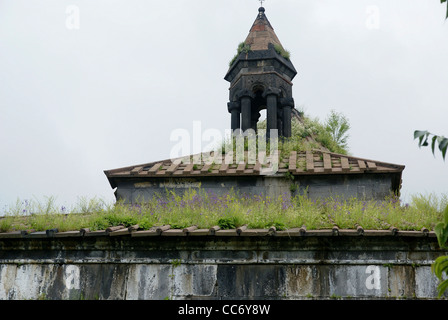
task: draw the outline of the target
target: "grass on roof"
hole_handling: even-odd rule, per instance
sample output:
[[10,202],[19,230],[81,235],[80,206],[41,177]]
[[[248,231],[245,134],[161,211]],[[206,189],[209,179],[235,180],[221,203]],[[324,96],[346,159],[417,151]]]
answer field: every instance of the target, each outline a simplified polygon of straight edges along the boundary
[[[284,156],[288,157],[291,151],[303,152],[309,150],[324,148],[331,152],[346,155],[348,155],[348,150],[347,146],[337,142],[331,134],[326,128],[326,124],[319,121],[319,119],[306,116],[302,116],[301,121],[296,118],[292,118],[292,136],[288,138],[278,139],[277,148],[280,158]],[[218,148],[223,155],[228,150],[232,149],[236,153],[236,144],[235,139],[226,139]],[[260,129],[266,130],[266,120],[258,122],[257,128],[260,132]],[[244,139],[244,150],[248,151],[248,139]],[[270,150],[269,140],[265,146],[268,154]],[[258,149],[258,132],[255,139]],[[309,140],[305,138],[312,138]]]
[[312,200],[302,195],[297,195],[291,198],[285,195],[274,198],[255,195],[243,195],[234,193],[218,196],[200,189],[190,189],[182,195],[168,193],[162,197],[154,197],[148,201],[130,205],[120,202],[109,204],[96,198],[88,200],[83,199],[70,210],[56,205],[55,198],[49,197],[44,202],[25,200],[18,200],[15,205],[7,209],[0,221],[0,232],[32,229],[40,231],[56,228],[60,231],[75,231],[85,227],[94,230],[103,230],[111,226],[125,225],[126,227],[139,224],[140,229],[146,230],[154,226],[169,225],[173,228],[182,228],[195,225],[199,228],[208,228],[218,225],[224,229],[230,229],[245,225],[249,228],[267,228],[274,226],[279,230],[305,226],[308,230],[327,229],[336,225],[340,228],[350,229],[360,225],[366,230],[384,230],[393,226],[401,230],[420,230],[425,227],[432,231],[435,225],[443,219],[443,210],[448,204],[448,196],[422,195],[413,195],[409,204],[403,204],[395,195],[378,202],[355,199],[343,200],[335,198]]

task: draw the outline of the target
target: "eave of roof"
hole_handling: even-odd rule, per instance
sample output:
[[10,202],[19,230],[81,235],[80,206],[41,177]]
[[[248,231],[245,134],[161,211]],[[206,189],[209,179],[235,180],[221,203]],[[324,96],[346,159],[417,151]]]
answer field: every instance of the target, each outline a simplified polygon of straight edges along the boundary
[[[266,165],[264,165],[258,161],[250,163],[247,159],[247,151],[244,157],[245,161],[236,163],[233,159],[228,159],[225,154],[216,154],[213,164],[204,160],[204,155],[215,156],[213,152],[173,159],[169,159],[116,169],[104,171],[112,186],[115,187],[113,180],[115,178],[149,178],[204,177],[249,176],[259,176]],[[294,176],[307,175],[357,174],[372,173],[400,173],[404,170],[405,166],[334,153],[317,149],[303,152],[291,151],[288,156],[283,156],[279,159],[278,168],[275,174],[282,176],[288,172]]]
[[294,228],[279,231],[274,227],[267,229],[250,229],[245,226],[233,229],[220,229],[217,225],[211,228],[199,229],[195,226],[179,229],[172,229],[169,224],[164,226],[154,227],[148,230],[139,230],[137,226],[132,226],[128,228],[121,226],[111,227],[105,230],[96,230],[84,229],[73,231],[60,232],[56,229],[41,231],[28,230],[0,233],[0,239],[44,239],[53,238],[114,237],[119,236],[142,237],[160,237],[179,236],[183,237],[188,236],[195,237],[200,236],[204,237],[208,236],[223,237],[265,237],[269,236],[278,237],[334,237],[338,236],[361,237],[425,237],[436,238],[436,233],[425,228],[418,231],[399,230],[393,227],[386,230],[364,230],[360,225],[355,229],[341,229],[336,226],[331,229],[308,230],[304,227],[300,228]]

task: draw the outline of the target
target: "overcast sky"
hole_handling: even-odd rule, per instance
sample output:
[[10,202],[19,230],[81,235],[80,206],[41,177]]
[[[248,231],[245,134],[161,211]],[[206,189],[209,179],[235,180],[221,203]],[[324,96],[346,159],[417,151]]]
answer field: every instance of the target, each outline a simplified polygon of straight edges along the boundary
[[[223,78],[239,43],[245,39],[261,5],[257,0],[178,0],[164,1],[142,0],[0,0],[0,212],[18,199],[41,199],[53,195],[61,205],[72,205],[80,196],[114,201],[113,191],[102,171],[169,158],[174,143],[169,137],[175,129],[192,130],[194,121],[201,121],[202,130],[217,129],[223,132],[231,126],[227,108],[229,84]],[[414,130],[421,129],[447,136],[448,23],[445,19],[446,7],[437,0],[267,0],[264,4],[267,16],[284,47],[291,52],[291,60],[299,73],[294,80],[293,95],[297,106],[311,116],[324,120],[332,109],[343,113],[351,122],[349,145],[351,154],[358,157],[405,165],[402,194],[405,198],[418,193],[448,194],[448,160],[444,162],[439,152],[434,157],[428,148],[419,149],[413,137]]]

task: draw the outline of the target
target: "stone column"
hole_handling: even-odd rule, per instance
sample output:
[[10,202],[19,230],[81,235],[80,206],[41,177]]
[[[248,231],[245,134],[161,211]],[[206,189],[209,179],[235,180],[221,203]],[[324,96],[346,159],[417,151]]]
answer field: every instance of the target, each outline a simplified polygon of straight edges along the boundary
[[239,102],[229,102],[228,105],[228,109],[231,114],[231,128],[232,132],[238,129],[240,129],[241,126],[240,121],[240,116],[241,110]]
[[253,95],[249,90],[245,89],[243,89],[238,93],[238,97],[240,102],[241,110],[241,128],[242,132],[244,132],[252,127],[252,101]]
[[246,96],[245,96],[241,98],[241,112],[242,116],[241,123],[241,127],[243,132],[251,128],[251,101],[250,97]]
[[281,104],[282,104],[283,112],[283,136],[286,137],[291,137],[292,133],[291,121],[292,121],[291,115],[293,106],[294,106],[294,102],[292,98],[288,98],[286,99],[282,99]]
[[277,121],[278,137],[283,136],[283,121],[284,123],[283,116],[283,108],[282,110],[281,105],[279,105],[277,109]]
[[291,137],[292,133],[291,122],[291,106],[284,106],[283,109],[283,136],[286,137]]
[[279,89],[277,89],[269,88],[264,95],[266,97],[267,115],[267,124],[266,131],[267,137],[270,137],[270,130],[277,129],[278,129],[277,124],[277,100],[279,92]]

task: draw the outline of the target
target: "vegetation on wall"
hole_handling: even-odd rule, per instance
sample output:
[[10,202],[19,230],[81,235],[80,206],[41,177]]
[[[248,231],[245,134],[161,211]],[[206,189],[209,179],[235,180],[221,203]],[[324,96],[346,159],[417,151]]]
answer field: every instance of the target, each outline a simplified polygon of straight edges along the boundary
[[[438,286],[439,298],[443,295],[445,291],[448,291],[448,274],[448,256],[441,256],[435,260],[432,266],[432,271],[437,277],[440,281]],[[435,230],[440,248],[447,250],[448,248],[448,206],[447,206],[444,213],[444,221],[439,223],[435,226]],[[445,277],[443,276],[445,272]]]
[[[312,118],[301,112],[301,118],[292,117],[291,130],[292,134],[290,138],[279,139],[278,144],[278,149],[280,156],[285,155],[289,155],[290,151],[295,151],[300,152],[315,149],[325,148],[331,152],[348,155],[348,145],[347,141],[349,136],[348,133],[350,126],[348,119],[341,113],[332,110],[324,123],[317,118]],[[232,141],[228,140],[223,142],[220,148],[223,154]],[[266,129],[266,120],[262,120],[257,125],[257,130]],[[248,146],[247,141],[245,141],[244,147],[247,152]],[[235,141],[232,149],[235,149]],[[269,151],[269,144],[266,149]]]
[[335,110],[331,110],[330,114],[327,118],[324,125],[325,127],[325,131],[329,132],[333,139],[340,149],[347,151],[348,149],[348,140],[349,136],[348,132],[350,128],[350,124],[348,118],[340,112],[336,112]]
[[[246,53],[246,54],[251,50],[251,46],[250,45],[245,43],[246,42],[242,42],[238,45],[237,49],[237,53],[234,56],[229,63],[229,67],[233,65],[236,61],[238,57],[241,53]],[[281,45],[276,44],[275,46],[274,44],[274,49],[277,53],[283,57],[288,60],[290,60],[290,52],[282,47]]]
[[292,140],[299,139],[312,138],[319,144],[330,151],[341,154],[348,154],[348,147],[347,143],[348,135],[348,131],[350,127],[348,120],[341,114],[336,113],[335,111],[331,111],[331,112],[327,119],[322,123],[318,118],[312,118],[303,114],[302,121],[294,118],[292,122]]
[[290,52],[282,47],[281,45],[277,44],[275,44],[274,47],[275,51],[280,55],[285,58],[285,59],[290,60]]
[[240,54],[244,52],[245,53],[247,54],[250,50],[250,45],[245,43],[246,42],[241,42],[238,46],[237,48],[237,52],[230,62],[229,61],[229,66],[232,66],[235,62]]
[[155,197],[131,205],[120,202],[109,204],[97,199],[84,200],[70,209],[70,214],[66,214],[66,209],[58,208],[53,198],[49,198],[42,205],[36,201],[18,201],[15,206],[8,209],[4,217],[0,219],[0,232],[31,229],[41,231],[57,228],[59,232],[79,230],[84,227],[93,230],[103,230],[109,227],[121,225],[126,227],[138,225],[139,229],[147,230],[155,226],[169,225],[173,228],[183,228],[195,225],[199,228],[209,228],[219,225],[223,230],[245,225],[249,228],[268,228],[274,225],[278,231],[298,227],[305,227],[309,230],[328,229],[336,225],[340,228],[355,229],[358,224],[365,229],[385,230],[393,226],[401,230],[409,230],[434,229],[443,216],[443,210],[448,204],[448,196],[438,197],[434,195],[414,195],[410,203],[404,204],[395,196],[388,197],[381,203],[354,198],[343,200],[336,197],[316,200],[307,199],[306,192],[298,192],[292,198],[285,194],[275,198],[267,196],[240,194],[234,191],[224,195],[218,195],[204,191],[192,189],[181,195],[170,192],[164,197]]

